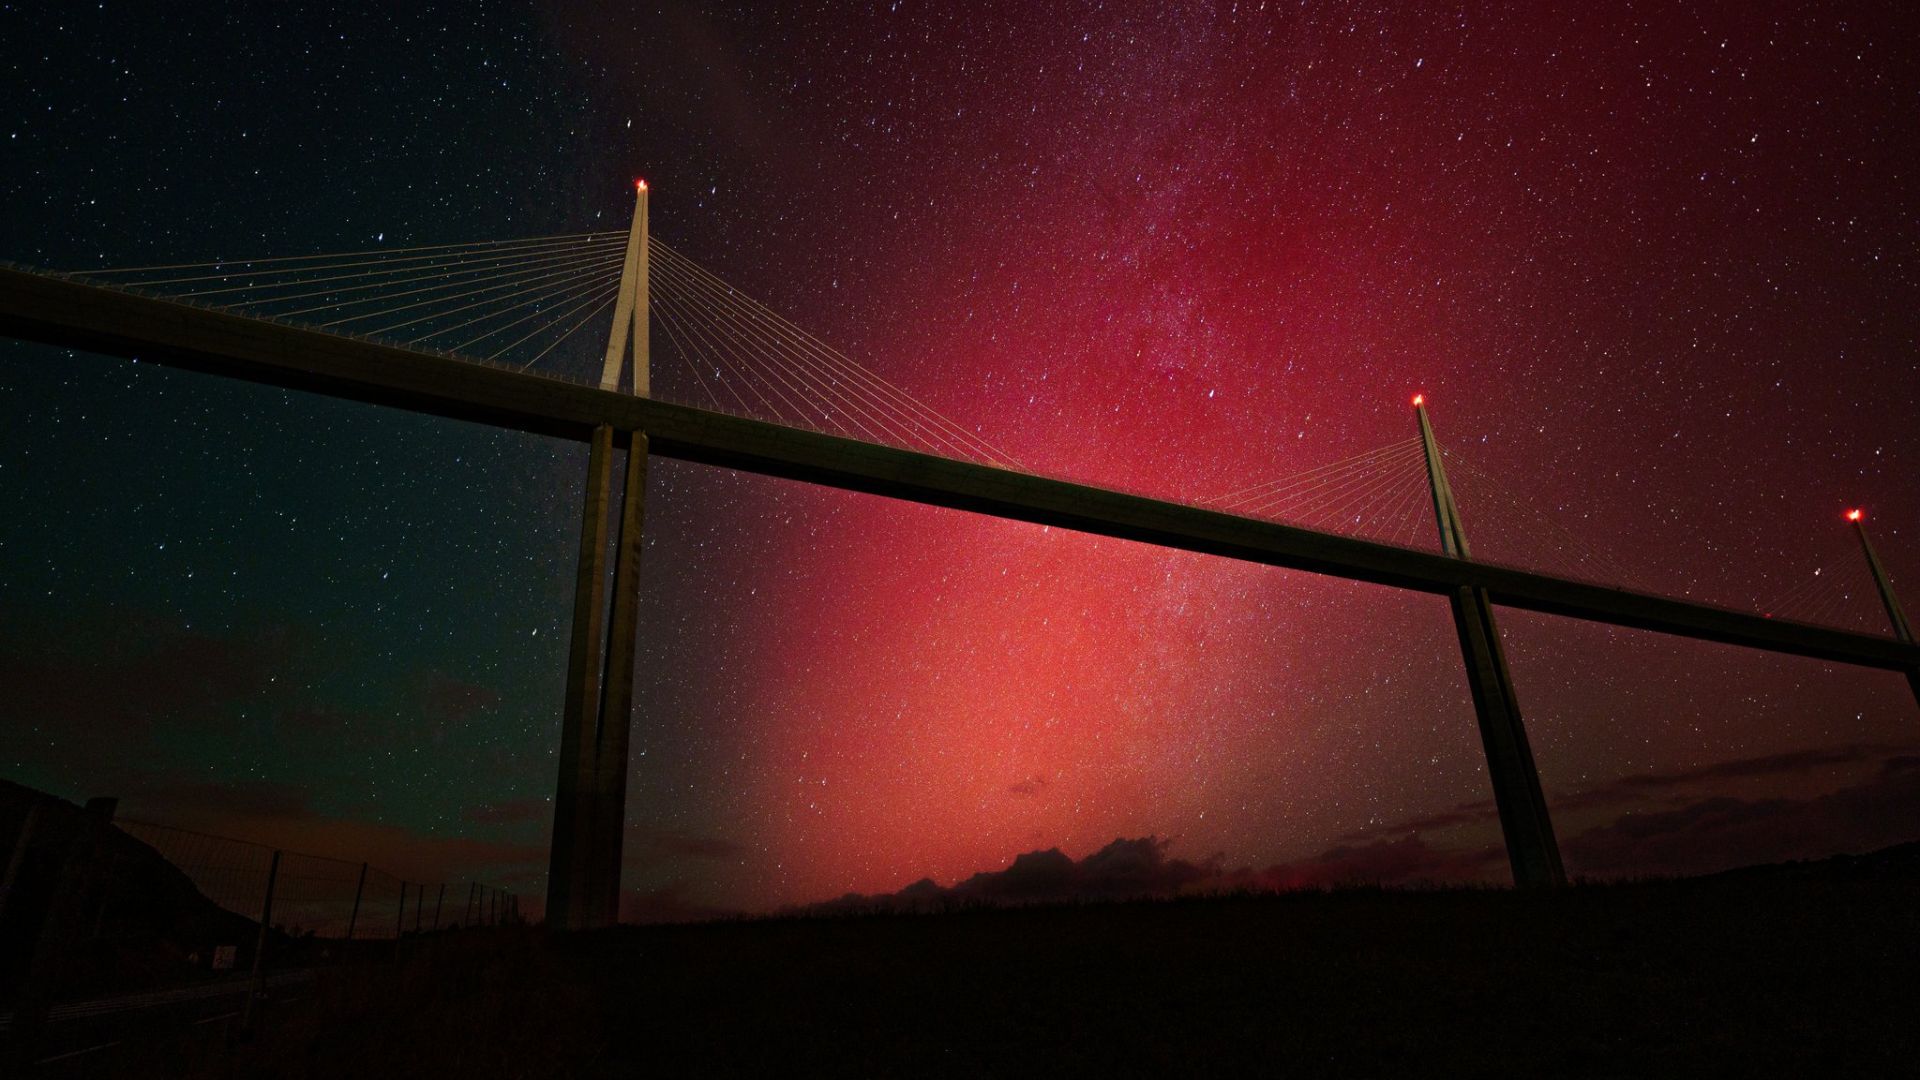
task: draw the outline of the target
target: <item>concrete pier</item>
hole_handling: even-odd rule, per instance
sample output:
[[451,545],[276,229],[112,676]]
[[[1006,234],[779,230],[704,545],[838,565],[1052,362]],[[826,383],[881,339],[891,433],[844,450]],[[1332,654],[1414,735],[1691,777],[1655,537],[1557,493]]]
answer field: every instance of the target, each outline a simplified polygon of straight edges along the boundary
[[[1915,644],[1915,635],[1907,616],[1893,588],[1891,580],[1869,538],[1865,522],[1865,511],[1858,509],[1848,511],[1847,518],[1854,525],[1866,561],[1896,640],[1904,644]],[[1920,665],[1906,667],[1904,673],[1917,702],[1920,702]]]
[[[1448,598],[1462,652],[1486,762],[1515,884],[1523,888],[1564,886],[1565,873],[1489,597],[1484,589],[1468,586],[1449,590]],[[1414,398],[1442,552],[1463,561],[1472,558],[1466,535],[1422,396]]]
[[645,492],[648,469],[648,440],[645,433],[635,432],[628,452],[614,570],[612,603],[595,752],[592,801],[593,827],[592,851],[588,854],[586,908],[590,925],[601,926],[618,923],[637,641],[639,576],[643,541]]
[[595,775],[594,768],[601,689],[605,575],[613,428],[600,424],[590,437],[570,649],[563,711],[562,734],[550,859],[547,918],[551,926],[573,929],[584,925],[587,891],[584,856],[592,842],[591,793]]

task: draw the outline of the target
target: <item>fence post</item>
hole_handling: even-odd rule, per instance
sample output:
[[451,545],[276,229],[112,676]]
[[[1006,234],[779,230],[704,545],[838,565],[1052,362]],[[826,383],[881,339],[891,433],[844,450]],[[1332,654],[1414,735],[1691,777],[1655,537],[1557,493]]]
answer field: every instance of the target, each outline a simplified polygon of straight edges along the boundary
[[281,852],[275,849],[271,857],[253,962],[253,982],[244,1007],[241,1028],[243,1033],[251,1034],[257,1002],[265,996],[265,979],[264,956],[269,938],[274,897],[281,857]]
[[361,866],[354,899],[344,941],[351,941],[361,904],[368,864],[363,862]]
[[437,932],[440,928],[441,914],[445,895],[446,885],[444,882],[440,884],[436,901],[436,909],[435,918],[433,922],[433,930]]

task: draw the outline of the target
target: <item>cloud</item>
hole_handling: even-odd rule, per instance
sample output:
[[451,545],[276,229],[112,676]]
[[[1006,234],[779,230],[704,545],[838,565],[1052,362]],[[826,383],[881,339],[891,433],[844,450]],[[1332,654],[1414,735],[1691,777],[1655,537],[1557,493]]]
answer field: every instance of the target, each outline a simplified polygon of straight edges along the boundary
[[623,922],[641,924],[674,923],[704,921],[738,915],[737,911],[707,904],[690,898],[686,882],[676,881],[652,890],[624,890],[621,897],[620,918]]
[[0,720],[0,730],[21,733],[58,727],[60,738],[38,748],[41,759],[49,752],[67,762],[86,762],[142,742],[157,726],[227,735],[242,726],[241,706],[266,705],[276,693],[275,676],[285,671],[294,652],[293,635],[283,628],[267,628],[247,635],[219,636],[164,620],[129,613],[120,622],[75,624],[55,634],[10,637],[0,644]]
[[124,805],[155,816],[161,821],[218,819],[235,817],[292,820],[305,820],[317,817],[312,807],[314,791],[301,785],[269,780],[254,779],[220,782],[161,773],[135,773],[119,789]]
[[[1830,749],[1767,755],[1663,774],[1625,778],[1583,794],[1582,806],[1610,806],[1650,791],[1679,792],[1693,786],[1879,761],[1878,770],[1864,780],[1817,797],[1744,799],[1714,793],[1655,811],[1628,812],[1561,842],[1570,872],[1593,877],[1701,874],[1747,865],[1875,850],[1920,838],[1920,754],[1894,753],[1883,744],[1853,744]],[[1117,840],[1078,862],[1056,848],[1026,852],[1002,870],[982,872],[948,887],[925,878],[892,894],[853,894],[797,910],[813,913],[883,910],[922,910],[968,903],[1010,904],[1168,896],[1233,890],[1280,891],[1354,884],[1455,884],[1502,881],[1507,877],[1507,855],[1499,843],[1445,847],[1432,845],[1420,832],[1493,820],[1493,806],[1488,800],[1404,821],[1371,836],[1350,837],[1312,856],[1263,868],[1224,868],[1218,855],[1195,863],[1168,857],[1169,842],[1153,836]]]
[[1355,884],[1457,884],[1498,880],[1506,871],[1506,857],[1503,848],[1486,846],[1458,849],[1433,848],[1418,836],[1411,835],[1361,844],[1337,846],[1307,859],[1270,866],[1258,872],[1238,872],[1230,883],[1243,888],[1278,891]]
[[1450,809],[1401,821],[1386,827],[1364,829],[1344,834],[1337,838],[1342,843],[1368,842],[1384,834],[1409,836],[1464,825],[1477,824],[1493,820],[1497,816],[1494,800],[1488,799],[1458,805]]
[[630,871],[644,872],[688,859],[709,860],[734,859],[744,854],[747,849],[733,841],[641,824],[629,824],[627,828],[624,862]]
[[1835,747],[1796,751],[1732,760],[1685,770],[1625,776],[1599,787],[1553,800],[1555,810],[1614,805],[1681,788],[1710,785],[1715,782],[1790,775],[1803,775],[1825,768],[1864,765],[1913,750],[1912,744],[1850,743]]
[[1034,797],[1041,793],[1048,783],[1043,777],[1036,775],[1027,779],[1009,786],[1008,792],[1017,796]]
[[1076,862],[1057,848],[1027,852],[1016,857],[1004,870],[980,872],[948,888],[924,878],[893,894],[874,896],[854,894],[803,909],[812,912],[918,908],[967,903],[1010,904],[1170,896],[1222,876],[1217,859],[1196,863],[1167,857],[1170,841],[1150,836],[1134,839],[1118,839]]
[[122,795],[119,817],[233,839],[246,843],[353,863],[366,862],[397,877],[416,882],[460,881],[475,878],[497,886],[510,878],[527,880],[545,873],[548,853],[544,835],[538,843],[507,842],[428,832],[374,820],[358,810],[351,816],[335,816],[316,807],[318,792],[308,786],[265,780],[213,781],[173,771],[124,773],[112,789]]
[[[1829,748],[1802,750],[1732,760],[1699,767],[1658,773],[1632,774],[1586,790],[1550,797],[1550,810],[1556,814],[1574,810],[1617,807],[1656,796],[1684,797],[1683,789],[1758,778],[1805,775],[1823,769],[1863,766],[1915,751],[1912,743],[1884,743],[1860,742]],[[1384,836],[1408,836],[1460,826],[1491,823],[1497,819],[1495,803],[1485,798],[1381,827],[1350,832],[1337,838],[1344,843],[1366,842]]]
[[1587,830],[1562,844],[1570,871],[1598,877],[1704,873],[1745,865],[1826,856],[1838,851],[1860,852],[1874,850],[1920,837],[1920,755],[1897,755],[1886,758],[1877,772],[1863,781],[1814,798],[1745,799],[1721,796],[1698,799],[1673,809],[1625,814],[1607,825]]

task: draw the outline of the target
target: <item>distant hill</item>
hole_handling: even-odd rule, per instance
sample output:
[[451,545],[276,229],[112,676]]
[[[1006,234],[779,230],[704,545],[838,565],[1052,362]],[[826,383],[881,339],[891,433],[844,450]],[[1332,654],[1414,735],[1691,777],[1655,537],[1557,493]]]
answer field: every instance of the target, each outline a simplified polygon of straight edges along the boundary
[[1900,844],[1863,854],[1841,854],[1817,860],[1800,860],[1735,868],[1704,876],[1708,879],[1785,879],[1810,881],[1920,883],[1920,841]]

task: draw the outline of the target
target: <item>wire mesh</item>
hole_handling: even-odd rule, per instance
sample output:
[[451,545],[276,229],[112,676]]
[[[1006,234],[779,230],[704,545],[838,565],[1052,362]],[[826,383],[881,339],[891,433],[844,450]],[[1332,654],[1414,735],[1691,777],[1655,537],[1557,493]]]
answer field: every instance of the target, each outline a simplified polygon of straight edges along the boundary
[[391,940],[405,935],[504,922],[503,909],[515,910],[511,893],[471,880],[414,882],[369,864],[282,850],[276,872],[273,848],[268,845],[147,822],[122,819],[116,823],[123,832],[147,845],[188,878],[203,896],[228,911],[257,922],[265,909],[270,880],[273,892],[271,926],[288,936],[341,940]]

